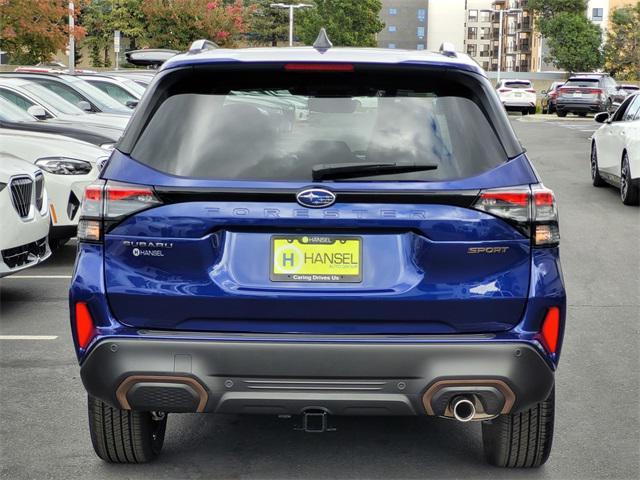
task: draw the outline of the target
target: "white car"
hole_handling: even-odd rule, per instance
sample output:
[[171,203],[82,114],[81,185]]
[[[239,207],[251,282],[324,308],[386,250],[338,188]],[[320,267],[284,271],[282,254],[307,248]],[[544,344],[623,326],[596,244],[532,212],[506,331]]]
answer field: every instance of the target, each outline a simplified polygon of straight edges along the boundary
[[131,79],[120,76],[92,75],[80,75],[81,78],[90,84],[96,87],[120,103],[130,108],[134,108],[144,94],[145,88],[140,85]]
[[64,136],[28,131],[0,129],[0,154],[8,154],[22,159],[34,164],[43,171],[47,187],[51,220],[50,245],[54,250],[76,235],[80,204],[82,200],[85,187],[96,179],[110,152],[94,145]]
[[47,237],[50,223],[47,205],[48,202],[44,176],[41,170],[32,164],[10,155],[0,153],[0,278],[35,265],[47,259],[52,254],[47,242]]
[[506,110],[520,111],[524,115],[529,114],[534,114],[536,110],[536,91],[529,80],[504,79],[497,83],[496,88],[498,95]]
[[635,94],[627,97],[612,116],[605,112],[598,113],[595,117],[596,121],[604,124],[593,134],[591,148],[591,174],[594,187],[609,184],[619,188],[622,201],[627,205],[638,205],[640,201],[640,94]]
[[81,122],[87,124],[122,129],[126,128],[131,115],[125,114],[88,113],[47,88],[38,84],[22,78],[0,77],[0,96],[11,102],[40,120],[44,120],[53,118],[59,121],[67,121],[75,123]]

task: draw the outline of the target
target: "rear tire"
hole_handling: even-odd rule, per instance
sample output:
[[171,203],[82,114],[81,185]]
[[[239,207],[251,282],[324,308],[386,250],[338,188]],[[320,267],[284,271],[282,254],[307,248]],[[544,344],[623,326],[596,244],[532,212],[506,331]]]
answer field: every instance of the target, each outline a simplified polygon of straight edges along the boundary
[[530,114],[534,114],[536,113],[536,109],[535,107],[531,107],[528,112]]
[[586,117],[587,115],[587,113],[585,112],[579,112],[578,115],[580,117]]
[[484,450],[487,461],[494,466],[513,468],[535,468],[544,464],[547,460],[551,451],[554,426],[554,390],[552,390],[548,398],[530,409],[517,413],[500,416],[492,420],[483,422],[482,426]]
[[556,111],[557,116],[563,118],[567,116],[567,112],[565,111]]
[[606,183],[599,173],[597,154],[597,151],[595,143],[592,143],[591,150],[590,164],[591,168],[591,174],[592,182],[593,186],[597,187],[601,187],[606,185]]
[[620,188],[621,199],[624,204],[634,206],[640,204],[640,189],[637,183],[636,184],[632,181],[627,152],[625,152],[623,156],[621,167]]
[[167,419],[166,413],[161,419],[155,419],[150,412],[143,412],[124,410],[114,408],[94,397],[88,396],[89,427],[92,443],[96,454],[105,461],[111,463],[144,463],[152,460],[160,453],[164,441]]

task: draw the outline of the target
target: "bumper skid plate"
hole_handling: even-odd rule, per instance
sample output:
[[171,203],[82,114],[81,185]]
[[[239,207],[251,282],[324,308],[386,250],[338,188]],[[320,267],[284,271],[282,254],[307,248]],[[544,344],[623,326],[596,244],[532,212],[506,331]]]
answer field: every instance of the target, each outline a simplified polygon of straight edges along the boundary
[[552,369],[531,344],[486,341],[465,343],[357,343],[190,340],[146,339],[103,339],[92,349],[82,363],[81,376],[88,393],[119,408],[148,411],[242,413],[298,415],[311,409],[334,415],[428,415],[448,416],[446,405],[452,396],[462,392],[474,395],[489,416],[523,410],[545,399],[553,387],[554,375]]

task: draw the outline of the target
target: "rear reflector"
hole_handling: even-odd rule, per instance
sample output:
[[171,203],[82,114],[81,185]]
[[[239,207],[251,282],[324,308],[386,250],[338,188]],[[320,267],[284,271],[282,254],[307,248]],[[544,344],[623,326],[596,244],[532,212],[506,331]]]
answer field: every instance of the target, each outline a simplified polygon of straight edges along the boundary
[[353,64],[339,63],[289,63],[284,65],[285,71],[305,71],[328,72],[353,72],[354,68]]
[[87,305],[85,302],[77,302],[75,306],[75,317],[76,337],[80,348],[85,349],[88,345],[93,337],[95,332],[95,326]]
[[548,310],[542,325],[542,328],[540,333],[546,349],[553,354],[557,353],[558,342],[560,330],[560,313],[558,307],[550,307]]

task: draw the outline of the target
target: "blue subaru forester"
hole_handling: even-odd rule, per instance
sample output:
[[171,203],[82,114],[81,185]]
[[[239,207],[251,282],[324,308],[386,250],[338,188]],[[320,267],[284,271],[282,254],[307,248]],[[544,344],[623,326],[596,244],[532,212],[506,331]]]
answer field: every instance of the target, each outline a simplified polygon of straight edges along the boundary
[[554,420],[554,376],[562,343],[566,303],[560,260],[557,210],[553,193],[544,187],[527,158],[485,73],[468,57],[443,47],[440,52],[334,48],[322,41],[314,47],[234,50],[195,48],[166,62],[151,84],[97,183],[86,188],[78,232],[79,249],[70,292],[71,326],[88,402],[91,438],[97,455],[108,462],[134,463],[152,460],[162,449],[168,412],[299,415],[304,431],[325,431],[329,415],[428,415],[456,421],[481,421],[485,454],[491,464],[508,467],[538,467],[549,458]]

